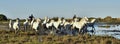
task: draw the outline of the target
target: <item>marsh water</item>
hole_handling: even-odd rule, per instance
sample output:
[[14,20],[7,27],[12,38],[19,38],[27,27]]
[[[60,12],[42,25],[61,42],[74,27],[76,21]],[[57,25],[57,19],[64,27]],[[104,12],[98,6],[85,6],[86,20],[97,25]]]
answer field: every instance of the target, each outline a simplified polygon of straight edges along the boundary
[[[112,36],[118,39],[120,39],[120,25],[112,24],[97,24],[93,25],[95,26],[95,31],[94,35],[101,36]],[[2,29],[9,30],[7,25],[0,25],[0,29]],[[90,27],[87,28],[88,30],[89,31],[93,29]],[[90,34],[93,34],[91,32],[87,32]]]
[[[112,36],[118,39],[120,39],[120,25],[116,24],[98,24],[94,25],[95,27],[95,35],[100,36]],[[88,29],[89,30],[91,30],[90,26]],[[90,31],[89,34],[92,34]]]

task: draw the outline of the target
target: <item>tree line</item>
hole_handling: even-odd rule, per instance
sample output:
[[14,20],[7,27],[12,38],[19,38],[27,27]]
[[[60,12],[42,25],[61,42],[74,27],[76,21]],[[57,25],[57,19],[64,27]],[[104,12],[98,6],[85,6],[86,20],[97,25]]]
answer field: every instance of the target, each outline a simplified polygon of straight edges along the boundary
[[98,23],[99,22],[103,22],[111,24],[120,24],[120,18],[112,18],[111,16],[107,16],[104,18],[97,18]]
[[[116,24],[120,24],[120,18],[112,18],[111,16],[107,16],[104,18],[99,18],[91,17],[89,18],[90,20],[95,18],[96,20],[97,18],[97,22],[103,22],[108,23],[112,24],[110,23]],[[2,21],[9,20],[4,14],[0,14],[0,21]],[[59,17],[53,17],[53,19],[57,18]],[[75,17],[77,16],[73,16],[73,18]],[[81,20],[81,17],[77,17],[80,18]],[[64,18],[64,17],[63,16],[63,18]]]
[[6,16],[4,14],[0,14],[0,21],[7,20],[8,20]]

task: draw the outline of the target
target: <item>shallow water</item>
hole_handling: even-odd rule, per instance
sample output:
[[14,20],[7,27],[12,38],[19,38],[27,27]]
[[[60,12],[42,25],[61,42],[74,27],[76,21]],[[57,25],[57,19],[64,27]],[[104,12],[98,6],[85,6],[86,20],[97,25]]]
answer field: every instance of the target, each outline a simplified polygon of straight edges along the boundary
[[[112,36],[118,39],[120,39],[120,26],[118,25],[108,25],[111,27],[107,28],[103,27],[98,27],[101,26],[109,26],[105,24],[103,25],[95,25],[95,35],[100,36]],[[88,29],[89,30],[91,30],[90,26]],[[89,34],[92,34],[90,31]]]

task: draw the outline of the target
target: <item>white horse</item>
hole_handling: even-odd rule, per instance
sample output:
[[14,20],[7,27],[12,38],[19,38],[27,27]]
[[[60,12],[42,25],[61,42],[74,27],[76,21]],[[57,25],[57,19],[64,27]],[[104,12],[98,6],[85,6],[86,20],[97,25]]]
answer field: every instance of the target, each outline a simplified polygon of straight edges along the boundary
[[88,19],[89,18],[86,17],[82,18],[78,23],[77,21],[73,22],[73,27],[71,28],[75,28],[75,27],[79,29],[79,33],[80,31],[81,33],[82,29],[88,21]]
[[36,33],[38,30],[39,29],[41,29],[39,27],[41,26],[39,25],[41,21],[42,20],[38,18],[38,20],[37,18],[35,22],[33,22],[33,24],[32,28],[35,29]]
[[54,22],[56,21],[53,22],[53,26],[58,30],[61,23],[62,23],[61,18],[58,18],[58,21]]
[[45,24],[49,21],[48,17],[45,17],[43,23],[41,24]]
[[29,25],[30,25],[31,30],[32,29],[34,21],[35,21],[35,18],[32,18],[32,20]]
[[46,30],[46,27],[47,29],[46,24],[50,21],[48,17],[45,17],[43,23],[42,22],[43,28],[45,28]]
[[46,23],[46,28],[48,29],[53,26],[54,20],[50,20],[50,22],[48,23]]
[[20,28],[20,24],[19,19],[16,19],[16,22],[13,23],[13,30],[14,28],[16,34],[17,30],[21,29]]
[[29,24],[28,20],[27,18],[25,22],[23,22],[24,30],[26,30]]
[[10,18],[9,25],[9,26],[10,31],[13,27],[13,22]]
[[68,24],[70,27],[72,24],[72,22],[69,22],[64,19],[62,20],[62,24],[65,30],[66,29],[67,29]]

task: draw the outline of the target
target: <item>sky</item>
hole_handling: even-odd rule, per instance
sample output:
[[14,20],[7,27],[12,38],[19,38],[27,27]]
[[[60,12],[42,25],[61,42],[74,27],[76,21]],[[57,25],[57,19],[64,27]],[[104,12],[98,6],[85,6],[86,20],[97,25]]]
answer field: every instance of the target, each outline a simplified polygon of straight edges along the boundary
[[45,16],[52,17],[60,17],[71,18],[75,15],[73,14],[76,14],[76,16],[81,17],[87,16],[88,17],[103,17],[103,18],[107,16],[118,17],[120,17],[120,0],[0,0],[0,14],[4,14],[5,15],[9,18],[16,19],[14,18],[19,18],[23,19],[27,18],[32,14],[33,14],[35,18],[44,18]]

